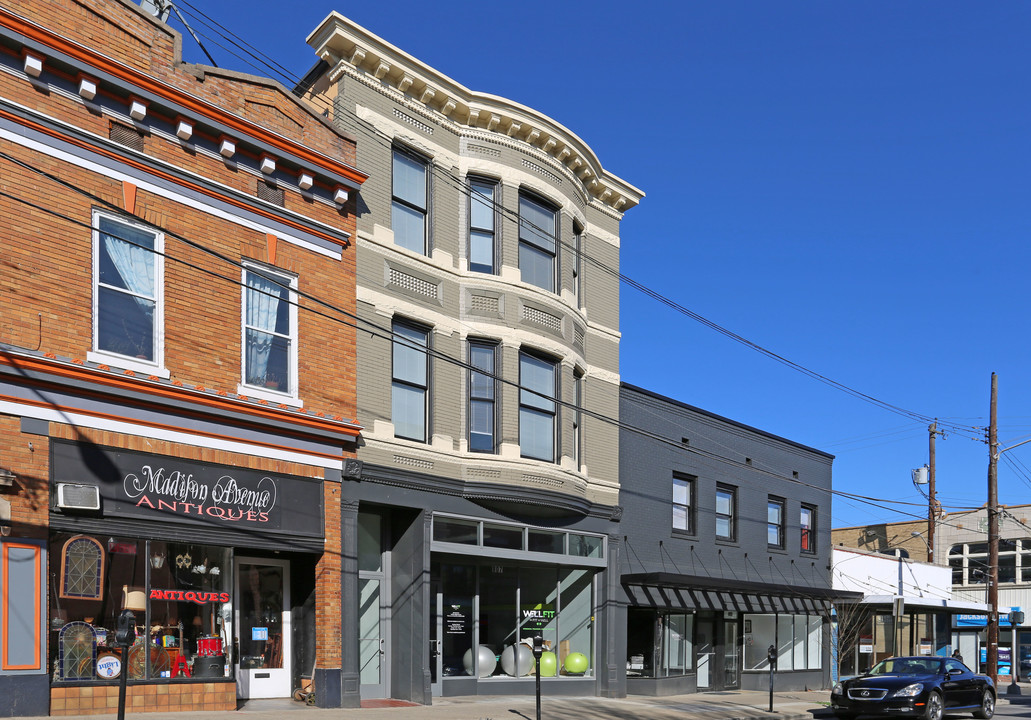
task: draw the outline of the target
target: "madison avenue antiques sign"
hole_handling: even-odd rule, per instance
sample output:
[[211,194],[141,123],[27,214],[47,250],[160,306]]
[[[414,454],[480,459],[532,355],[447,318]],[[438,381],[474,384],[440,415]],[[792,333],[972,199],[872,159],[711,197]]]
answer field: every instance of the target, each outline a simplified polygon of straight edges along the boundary
[[53,445],[53,476],[55,481],[94,484],[99,486],[103,515],[133,517],[191,524],[215,525],[309,536],[322,536],[322,481],[273,474],[236,467],[201,463],[180,458],[113,449],[85,443],[73,443],[54,440]]

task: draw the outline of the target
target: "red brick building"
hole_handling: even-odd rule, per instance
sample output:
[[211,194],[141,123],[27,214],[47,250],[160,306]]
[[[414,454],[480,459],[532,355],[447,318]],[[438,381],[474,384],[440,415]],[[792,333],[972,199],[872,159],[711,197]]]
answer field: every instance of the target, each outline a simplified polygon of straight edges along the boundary
[[[126,0],[24,0],[0,6],[0,696],[0,715],[114,713],[120,672],[130,674],[128,710],[234,709],[238,697],[285,696],[315,670],[320,706],[341,704],[341,481],[356,448],[354,196],[366,176],[354,167],[355,143],[273,81],[181,63],[179,35]],[[122,610],[134,610],[139,639],[125,654],[112,638]]]

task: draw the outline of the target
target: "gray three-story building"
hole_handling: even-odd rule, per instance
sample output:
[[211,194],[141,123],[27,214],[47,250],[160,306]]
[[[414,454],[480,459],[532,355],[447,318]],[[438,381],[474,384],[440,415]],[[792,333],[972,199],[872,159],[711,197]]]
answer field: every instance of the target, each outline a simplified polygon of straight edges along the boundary
[[358,200],[358,419],[363,428],[359,462],[345,470],[343,490],[344,628],[358,628],[357,638],[346,644],[341,689],[345,706],[363,698],[390,697],[427,703],[433,695],[533,693],[529,640],[540,633],[545,645],[541,674],[551,693],[617,693],[621,667],[601,651],[616,641],[609,611],[619,562],[619,431],[595,415],[617,418],[619,405],[619,231],[621,218],[644,194],[605,170],[591,149],[571,131],[528,106],[466,88],[338,14],[331,14],[307,39],[322,60],[299,90],[313,102],[331,101],[330,118],[358,139],[358,163],[371,172]]

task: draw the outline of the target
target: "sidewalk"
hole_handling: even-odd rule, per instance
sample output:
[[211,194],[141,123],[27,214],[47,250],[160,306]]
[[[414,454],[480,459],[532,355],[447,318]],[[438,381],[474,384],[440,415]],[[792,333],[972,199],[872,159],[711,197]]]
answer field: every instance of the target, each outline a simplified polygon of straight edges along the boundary
[[[768,712],[769,692],[731,691],[662,697],[633,696],[617,699],[593,697],[541,697],[541,720],[811,720],[815,717],[831,718],[827,705],[829,692],[782,692],[774,694],[774,715]],[[260,700],[247,702],[237,713],[238,720],[536,720],[535,696],[464,696],[434,699],[430,706],[404,704],[400,707],[374,707],[376,700],[361,709],[326,709],[312,708],[290,700]],[[193,720],[226,720],[226,713],[191,712],[187,713],[126,713],[126,718],[133,720]],[[90,716],[65,716],[81,720],[109,720],[116,715],[94,715]]]
[[[774,692],[774,712],[769,714],[769,693],[758,691],[727,691],[663,697],[632,696],[616,699],[593,697],[542,697],[541,720],[808,720],[833,718],[828,707],[829,691]],[[464,696],[434,699],[430,706],[370,701],[362,709],[318,709],[286,699],[248,701],[237,713],[238,720],[536,720],[535,698],[531,696]],[[226,720],[227,712],[191,712],[187,713],[126,713],[126,719],[133,720]],[[1024,695],[1007,697],[1005,685],[1000,690],[999,703],[1031,702],[1028,685],[1023,684]],[[67,716],[77,720],[110,720],[113,715]],[[395,704],[391,708],[374,705]]]

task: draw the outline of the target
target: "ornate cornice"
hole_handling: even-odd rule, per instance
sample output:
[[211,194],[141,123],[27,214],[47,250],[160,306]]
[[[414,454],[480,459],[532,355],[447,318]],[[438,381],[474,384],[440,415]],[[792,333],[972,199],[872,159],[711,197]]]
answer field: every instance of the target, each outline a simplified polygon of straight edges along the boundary
[[338,13],[333,12],[307,37],[307,42],[330,67],[329,79],[333,80],[349,70],[364,74],[379,85],[401,93],[409,103],[417,103],[442,123],[453,123],[465,130],[471,129],[503,138],[511,138],[531,147],[571,173],[596,205],[622,213],[637,204],[644,195],[642,191],[605,170],[591,148],[572,131],[548,117],[528,107],[502,97],[472,91]]

